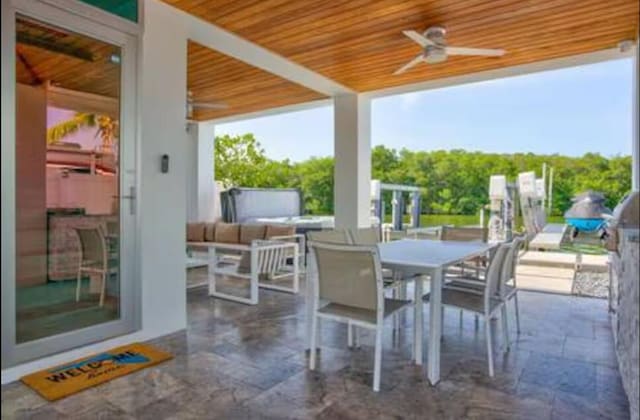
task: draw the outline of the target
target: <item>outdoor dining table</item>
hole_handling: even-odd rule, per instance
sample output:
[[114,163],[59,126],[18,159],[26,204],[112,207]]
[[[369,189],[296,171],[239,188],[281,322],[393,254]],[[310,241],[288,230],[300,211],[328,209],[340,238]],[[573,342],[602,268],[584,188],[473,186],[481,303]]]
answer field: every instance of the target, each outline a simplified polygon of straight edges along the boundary
[[[478,256],[486,255],[495,245],[481,242],[465,242],[430,240],[420,240],[405,239],[396,241],[381,243],[378,246],[383,267],[401,271],[406,274],[428,275],[430,279],[429,322],[429,334],[427,364],[427,377],[432,386],[440,381],[440,341],[442,325],[441,312],[442,305],[441,296],[445,268]],[[416,365],[421,365],[423,358],[422,342],[423,332],[423,282],[419,279],[415,282],[414,291],[414,350],[413,354]]]
[[[442,325],[441,312],[442,305],[441,298],[442,285],[444,281],[444,270],[448,267],[478,256],[486,255],[497,244],[490,244],[482,242],[465,242],[430,240],[404,239],[378,244],[382,267],[402,271],[407,279],[407,275],[428,275],[430,280],[429,319],[428,362],[427,376],[431,385],[437,384],[440,379],[440,341]],[[422,343],[423,333],[423,282],[419,278],[414,287],[414,338],[413,357],[417,365],[422,365],[423,355]],[[307,302],[311,301],[311,295],[307,293]],[[308,309],[312,306],[307,304]]]

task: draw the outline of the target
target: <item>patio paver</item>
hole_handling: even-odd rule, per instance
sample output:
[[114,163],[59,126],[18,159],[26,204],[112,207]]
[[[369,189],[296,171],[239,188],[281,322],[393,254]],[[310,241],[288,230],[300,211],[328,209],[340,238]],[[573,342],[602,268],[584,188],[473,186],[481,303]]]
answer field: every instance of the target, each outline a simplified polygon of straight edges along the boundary
[[572,293],[575,274],[574,268],[549,267],[530,265],[519,265],[517,268],[517,281],[520,288],[528,290],[541,291],[553,293],[570,294]]
[[[260,305],[250,306],[209,298],[204,287],[188,291],[189,326],[187,331],[153,340],[158,346],[174,353],[176,357],[165,363],[118,379],[53,403],[47,403],[21,383],[2,386],[2,418],[150,418],[157,419],[244,418],[363,418],[523,418],[540,419],[563,418],[629,418],[628,409],[615,362],[605,300],[527,292],[521,292],[522,332],[519,338],[512,331],[512,347],[509,353],[496,352],[496,377],[487,377],[483,326],[476,330],[473,315],[464,315],[461,329],[457,310],[445,311],[442,351],[442,381],[435,387],[428,386],[424,368],[411,363],[412,313],[402,319],[402,329],[394,335],[391,322],[387,322],[384,339],[381,391],[375,394],[371,389],[373,362],[373,336],[363,332],[360,349],[350,350],[346,348],[346,326],[325,321],[317,372],[310,372],[306,366],[304,293],[296,296],[261,289]],[[202,276],[201,269],[191,270],[191,276]],[[500,348],[500,334],[496,334],[496,345]]]

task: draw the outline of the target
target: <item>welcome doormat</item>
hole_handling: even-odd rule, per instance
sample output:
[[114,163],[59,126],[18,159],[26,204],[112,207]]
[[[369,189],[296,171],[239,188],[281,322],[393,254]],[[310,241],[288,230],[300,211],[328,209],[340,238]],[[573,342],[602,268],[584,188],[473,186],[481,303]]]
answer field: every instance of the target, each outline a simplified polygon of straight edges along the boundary
[[50,401],[59,399],[97,385],[173,358],[173,355],[146,344],[137,343],[127,345],[115,348],[108,351],[84,358],[62,365],[47,369],[22,377],[21,381],[45,398]]

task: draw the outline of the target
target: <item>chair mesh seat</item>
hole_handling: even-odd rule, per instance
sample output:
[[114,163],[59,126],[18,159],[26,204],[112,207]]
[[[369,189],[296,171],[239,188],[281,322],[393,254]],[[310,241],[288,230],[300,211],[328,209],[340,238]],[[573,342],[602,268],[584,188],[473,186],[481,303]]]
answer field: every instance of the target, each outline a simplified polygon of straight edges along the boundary
[[[483,314],[485,310],[484,305],[484,296],[478,294],[443,288],[442,293],[442,304],[449,305],[464,309],[478,313]],[[501,304],[501,300],[492,298],[490,301],[490,306],[489,311],[491,312]],[[423,301],[428,302],[430,298],[430,294],[426,294],[423,298]]]
[[[445,288],[448,287],[460,289],[469,289],[475,291],[482,292],[486,286],[481,282],[484,280],[478,280],[477,278],[471,277],[457,276],[459,277],[450,278],[451,280],[446,283]],[[516,290],[514,286],[506,284],[506,285],[501,286],[505,289],[503,295],[506,297],[511,296]],[[471,281],[475,283],[469,282]]]
[[[372,310],[354,307],[335,303],[330,303],[318,310],[319,313],[341,317],[345,317],[373,324],[377,323],[376,315],[376,311]],[[386,297],[384,305],[384,318],[386,318],[398,310],[410,304],[412,302],[408,300],[391,299],[387,298]]]

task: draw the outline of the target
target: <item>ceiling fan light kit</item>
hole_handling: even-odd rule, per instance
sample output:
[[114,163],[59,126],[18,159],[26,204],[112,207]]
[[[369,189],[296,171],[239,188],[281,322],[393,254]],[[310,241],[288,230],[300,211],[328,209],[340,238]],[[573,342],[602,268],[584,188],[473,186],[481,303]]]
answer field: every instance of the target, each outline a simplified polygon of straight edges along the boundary
[[421,62],[429,64],[434,64],[444,62],[449,55],[463,55],[476,56],[499,57],[507,52],[501,49],[489,49],[458,47],[451,47],[447,45],[445,28],[438,26],[433,26],[424,31],[422,34],[412,30],[403,31],[403,34],[421,46],[423,50],[420,54],[396,71],[395,75],[403,73]]

